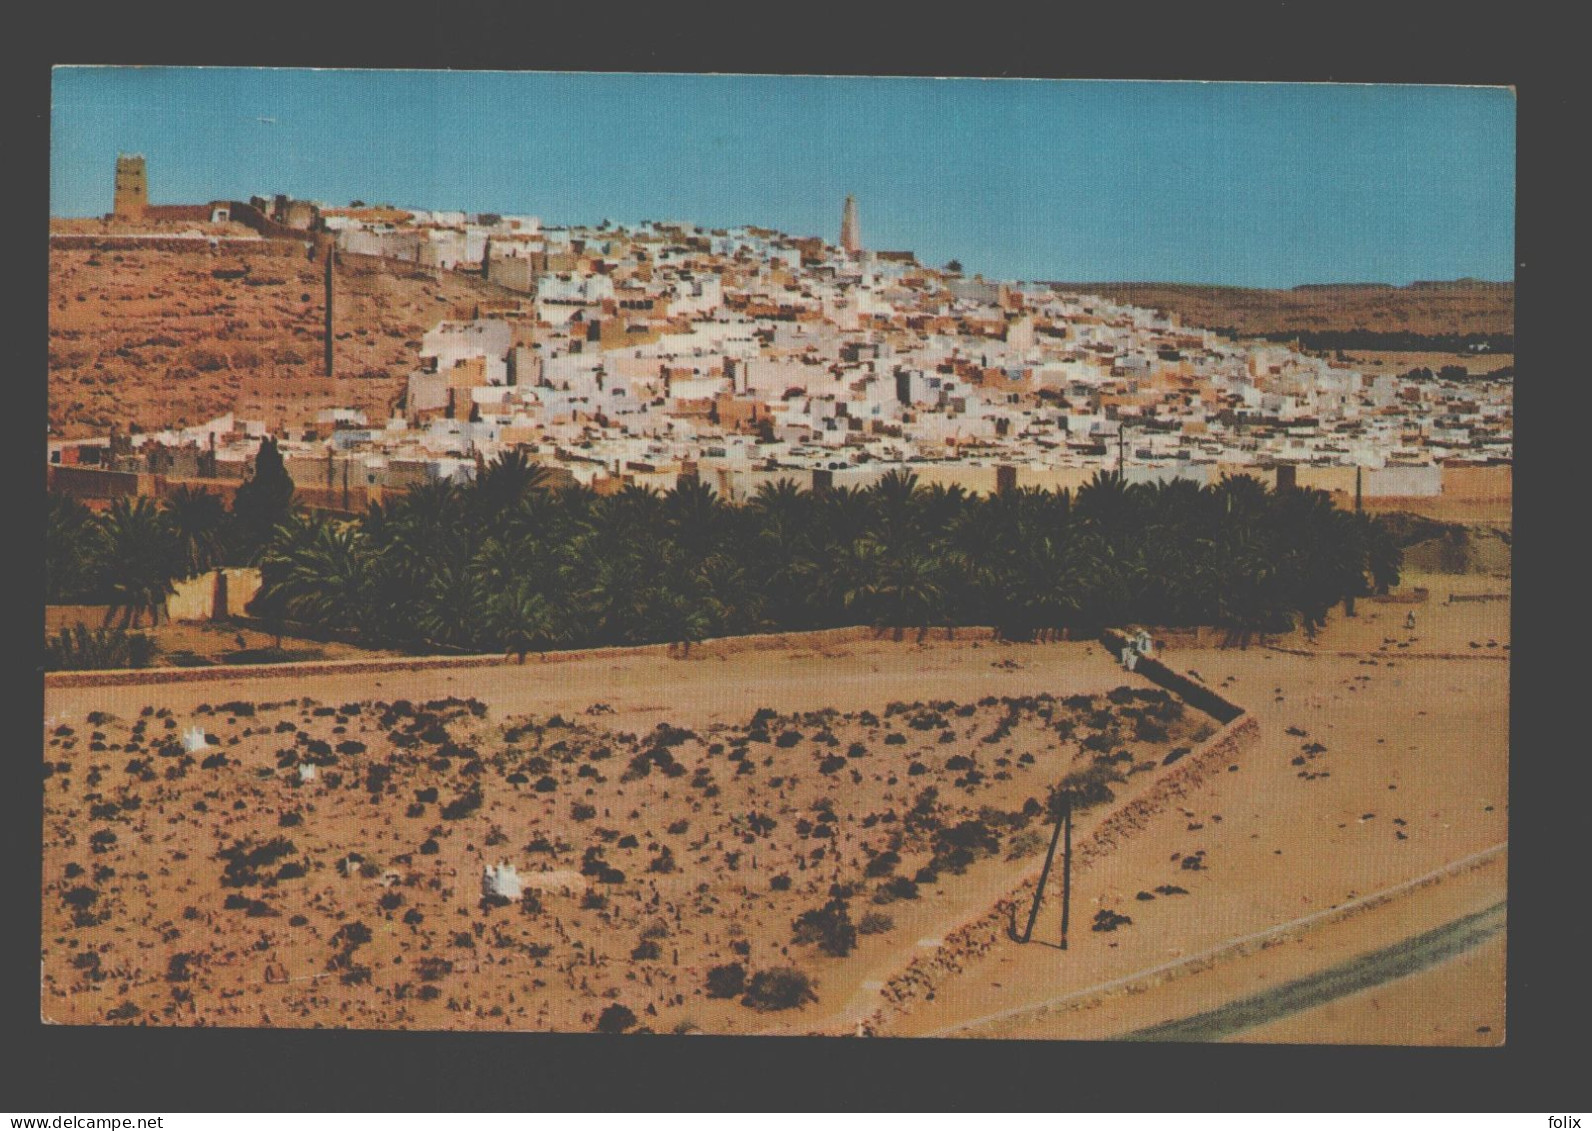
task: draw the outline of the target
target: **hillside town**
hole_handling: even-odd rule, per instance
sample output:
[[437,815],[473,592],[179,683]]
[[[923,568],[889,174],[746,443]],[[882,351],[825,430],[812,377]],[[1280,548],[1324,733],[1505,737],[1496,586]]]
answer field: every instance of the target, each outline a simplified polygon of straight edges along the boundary
[[[1204,484],[1241,471],[1270,482],[1375,498],[1506,493],[1512,453],[1512,376],[1364,374],[1345,360],[1270,342],[1241,342],[1179,323],[1176,316],[1032,283],[1001,282],[921,263],[912,252],[866,248],[855,200],[846,198],[838,243],[751,226],[715,230],[666,221],[553,228],[533,217],[356,206],[336,209],[278,196],[176,209],[238,230],[226,240],[297,239],[327,262],[326,369],[333,372],[336,262],[476,274],[503,296],[447,311],[425,335],[387,418],[354,408],[321,409],[301,420],[250,421],[228,414],[194,427],[50,443],[52,486],[90,496],[97,492],[69,467],[187,480],[243,481],[263,435],[275,434],[293,480],[330,508],[353,509],[419,483],[470,480],[481,465],[512,450],[545,467],[552,486],[582,484],[606,494],[629,485],[668,490],[683,478],[701,481],[732,502],[750,498],[762,484],[788,479],[800,489],[866,486],[894,468],[978,495],[1019,488],[1075,489],[1100,470],[1119,470],[1130,483],[1185,478]],[[162,208],[119,198],[114,215],[124,225],[163,217]],[[148,483],[111,494],[156,492]]]

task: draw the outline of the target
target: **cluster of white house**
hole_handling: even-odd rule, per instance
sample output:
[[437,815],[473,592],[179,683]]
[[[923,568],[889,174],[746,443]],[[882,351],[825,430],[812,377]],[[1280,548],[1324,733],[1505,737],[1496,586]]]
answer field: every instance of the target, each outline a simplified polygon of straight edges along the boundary
[[[338,409],[289,429],[281,444],[295,481],[398,488],[419,482],[468,479],[482,462],[511,447],[558,471],[561,480],[610,489],[629,482],[666,489],[687,473],[737,500],[782,477],[801,485],[863,485],[903,465],[926,481],[991,492],[1004,486],[1076,486],[1097,470],[1121,467],[1131,481],[1184,477],[1203,482],[1246,468],[1368,469],[1372,494],[1429,495],[1442,491],[1445,465],[1506,465],[1512,458],[1512,383],[1506,380],[1448,381],[1376,376],[1282,346],[1231,341],[1163,314],[1036,284],[996,283],[922,265],[908,252],[854,252],[760,228],[705,230],[677,223],[552,229],[531,218],[353,208],[321,212],[343,250],[480,273],[498,287],[473,317],[443,320],[425,335],[399,411],[383,422]],[[208,449],[217,467],[247,463],[262,429],[225,418],[192,430],[137,438],[182,450]]]

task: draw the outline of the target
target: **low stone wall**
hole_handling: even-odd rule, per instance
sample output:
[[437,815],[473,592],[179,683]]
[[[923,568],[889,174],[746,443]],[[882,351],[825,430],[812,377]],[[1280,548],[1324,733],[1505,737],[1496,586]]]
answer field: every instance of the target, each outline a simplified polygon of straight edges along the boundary
[[[515,656],[485,655],[394,657],[249,665],[220,665],[213,667],[46,672],[45,687],[97,687],[278,678],[295,678],[424,670],[513,666],[519,662]],[[865,627],[851,627],[800,633],[719,638],[690,645],[691,656],[784,650],[794,647],[820,648],[851,643],[892,639],[891,631]],[[652,644],[528,654],[526,665],[646,656],[665,657],[680,654],[679,644]],[[990,640],[994,633],[989,627],[966,627],[950,630],[958,640]],[[902,645],[910,647],[917,636],[909,633]],[[933,639],[944,639],[948,630],[941,629]]]
[[1268,650],[1313,659],[1323,657],[1391,662],[1421,660],[1472,660],[1506,662],[1510,659],[1509,653],[1501,650],[1473,651],[1464,653],[1448,652],[1377,651],[1371,652],[1352,651],[1308,650],[1273,644],[1262,644]]
[[1429,601],[1430,594],[1428,589],[1424,587],[1414,587],[1408,590],[1397,590],[1384,594],[1374,594],[1362,599],[1372,603],[1390,603],[1394,604],[1425,603]]
[[272,257],[305,256],[307,236],[303,242],[293,243],[282,240],[243,236],[119,235],[80,234],[52,234],[48,240],[53,249],[82,249],[102,251],[149,251],[183,252],[206,251],[213,247],[230,255],[254,255]]
[[[904,1013],[916,1002],[937,991],[945,981],[988,952],[1005,935],[1018,910],[1031,902],[1043,863],[1037,863],[1030,868],[1016,889],[987,909],[974,914],[946,934],[941,944],[928,954],[914,959],[906,968],[887,980],[881,992],[884,1003],[860,1024],[860,1033],[874,1036],[889,1017]],[[1176,800],[1185,797],[1215,773],[1224,771],[1238,754],[1258,738],[1260,729],[1253,716],[1245,714],[1221,729],[1196,750],[1179,761],[1144,792],[1110,814],[1074,847],[1074,867],[1081,872],[1140,830]]]

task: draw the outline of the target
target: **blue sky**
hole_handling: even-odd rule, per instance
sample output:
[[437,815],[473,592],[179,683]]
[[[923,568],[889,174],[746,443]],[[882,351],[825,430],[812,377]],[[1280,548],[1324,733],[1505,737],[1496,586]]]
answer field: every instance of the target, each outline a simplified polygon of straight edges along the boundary
[[1499,88],[1275,84],[178,68],[59,68],[52,89],[51,215],[78,216],[109,212],[116,152],[146,154],[152,200],[171,204],[278,192],[344,206],[350,201],[533,214],[552,224],[669,218],[715,227],[752,223],[836,241],[844,194],[856,194],[866,247],[915,250],[926,263],[958,258],[968,270],[1006,279],[1151,280],[1280,287],[1315,282],[1514,277],[1515,98]]

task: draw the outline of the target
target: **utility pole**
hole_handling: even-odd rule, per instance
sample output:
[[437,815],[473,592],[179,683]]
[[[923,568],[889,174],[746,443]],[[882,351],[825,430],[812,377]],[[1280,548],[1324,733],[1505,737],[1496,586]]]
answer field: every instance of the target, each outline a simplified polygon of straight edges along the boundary
[[1034,898],[1024,933],[1016,937],[1018,942],[1026,943],[1031,938],[1045,887],[1065,821],[1059,817],[1056,826],[1035,891]]
[[1120,480],[1124,476],[1125,458],[1126,425],[1119,421],[1118,442],[1117,474]]
[[1060,945],[1061,949],[1067,949],[1070,906],[1071,840],[1072,828],[1072,792],[1065,792],[1063,796],[1063,811],[1061,823],[1064,827],[1063,874],[1063,884]]
[[324,274],[325,310],[324,347],[324,376],[332,379],[334,372],[334,338],[333,334],[334,318],[334,299],[333,268],[335,256],[335,244],[328,243],[325,259]]

